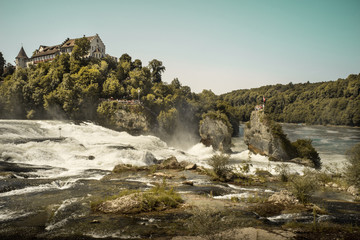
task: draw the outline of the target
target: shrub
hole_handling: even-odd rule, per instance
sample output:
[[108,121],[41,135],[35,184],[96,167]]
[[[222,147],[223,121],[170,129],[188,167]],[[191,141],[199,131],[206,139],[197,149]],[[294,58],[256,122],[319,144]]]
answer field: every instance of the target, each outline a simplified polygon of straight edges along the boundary
[[99,206],[105,202],[117,199],[122,197],[131,195],[131,198],[134,200],[140,201],[140,207],[135,209],[131,210],[131,213],[147,212],[152,211],[159,211],[170,208],[175,208],[179,206],[183,201],[180,195],[173,188],[167,189],[167,186],[165,182],[162,183],[148,190],[143,192],[134,190],[129,190],[125,189],[118,194],[113,196],[107,197],[104,199],[93,201],[91,203],[91,210],[95,211],[99,210]]
[[219,154],[221,155],[213,155],[211,159],[209,160],[209,164],[212,168],[213,166],[213,171],[217,178],[222,181],[229,180],[229,175],[232,175],[232,169],[229,165],[228,167],[229,161],[230,156],[223,154]]
[[284,182],[288,182],[289,177],[290,173],[290,166],[289,168],[288,164],[283,163],[279,165],[278,164],[275,168],[275,171],[279,174],[280,178],[281,181]]
[[358,188],[360,188],[360,143],[359,143],[355,145],[351,148],[351,149],[347,151],[347,155],[348,165],[346,168],[346,179],[350,184],[354,185]]
[[316,190],[317,186],[316,179],[312,176],[308,175],[304,175],[302,176],[293,176],[289,181],[289,186],[290,190],[299,201],[304,204],[308,203],[310,199],[312,193]]
[[318,153],[312,145],[312,140],[310,139],[298,139],[298,140],[292,143],[292,145],[296,148],[297,154],[299,157],[304,158],[311,160],[314,165],[314,166],[316,169],[320,169],[321,167],[321,160]]
[[209,207],[204,209],[197,209],[193,214],[187,221],[186,225],[189,231],[193,235],[200,236],[205,239],[210,240],[233,239],[247,239],[247,235],[241,237],[235,235],[235,229],[242,226],[243,224],[235,215],[227,212],[222,212],[210,209]]
[[176,208],[179,204],[183,202],[183,201],[180,195],[172,188],[171,187],[168,191],[166,188],[166,184],[161,184],[163,185],[158,185],[152,188],[144,193],[142,199],[142,210],[144,211],[148,211],[159,210],[169,208]]

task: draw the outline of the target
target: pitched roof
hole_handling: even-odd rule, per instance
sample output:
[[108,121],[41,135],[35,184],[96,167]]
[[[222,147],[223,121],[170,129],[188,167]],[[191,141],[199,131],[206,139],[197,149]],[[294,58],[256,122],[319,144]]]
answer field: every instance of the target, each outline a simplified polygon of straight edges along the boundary
[[43,49],[41,52],[39,52],[35,53],[32,57],[37,57],[41,56],[48,55],[56,53],[60,51],[60,46],[62,45],[56,45],[54,46],[39,46],[44,48]]
[[[61,47],[65,48],[69,47],[73,47],[75,45],[75,41],[76,39],[80,39],[81,38],[78,38],[74,39],[68,39],[63,43]],[[96,37],[94,36],[88,36],[90,37],[85,37],[90,41],[91,41]]]
[[[81,38],[71,39],[67,38],[64,42],[58,45],[52,46],[47,46],[41,45],[39,48],[43,47],[43,49],[41,52],[37,50],[35,54],[33,54],[32,58],[37,57],[53,54],[61,51],[59,50],[62,48],[74,47],[75,45],[75,40]],[[96,36],[97,35],[93,36],[85,37],[90,41],[92,41]]]
[[28,59],[28,57],[24,49],[23,48],[22,46],[16,58],[23,58]]

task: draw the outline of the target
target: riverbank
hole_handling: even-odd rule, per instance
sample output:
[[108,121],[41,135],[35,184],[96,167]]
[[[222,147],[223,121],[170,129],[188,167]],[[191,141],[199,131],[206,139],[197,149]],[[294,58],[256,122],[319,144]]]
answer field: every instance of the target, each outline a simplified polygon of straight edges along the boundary
[[[331,188],[319,189],[311,198],[315,205],[310,203],[300,204],[295,200],[288,206],[284,199],[276,203],[269,201],[270,197],[286,189],[286,184],[277,177],[265,172],[259,172],[255,175],[250,175],[240,181],[236,180],[229,182],[212,181],[212,176],[202,167],[186,170],[181,166],[170,169],[154,165],[149,167],[121,169],[110,173],[100,180],[83,180],[76,183],[76,190],[71,188],[58,191],[27,195],[28,208],[38,208],[37,212],[21,215],[14,219],[2,221],[0,235],[3,239],[12,239],[20,237],[24,239],[159,239],[214,239],[207,235],[211,233],[218,239],[302,239],[328,236],[330,240],[340,236],[346,239],[356,236],[359,232],[356,226],[360,224],[360,204],[354,201],[354,196]],[[172,189],[181,195],[183,201],[178,207],[165,209],[159,211],[141,212],[136,214],[110,213],[106,214],[93,208],[93,204],[103,199],[107,199],[124,190],[132,190],[143,191],[164,183],[167,189]],[[334,228],[331,233],[327,232],[330,228]]]

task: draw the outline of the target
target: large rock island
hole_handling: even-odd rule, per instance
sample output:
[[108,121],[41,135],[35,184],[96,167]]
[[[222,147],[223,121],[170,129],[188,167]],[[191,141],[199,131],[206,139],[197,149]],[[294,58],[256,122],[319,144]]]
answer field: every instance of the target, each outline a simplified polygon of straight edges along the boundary
[[203,116],[203,120],[200,123],[200,127],[199,131],[202,143],[207,146],[212,146],[214,150],[218,150],[224,152],[231,152],[231,143],[232,129],[228,119],[225,114],[218,112],[209,112]]
[[283,132],[281,126],[270,119],[271,118],[262,111],[252,111],[250,120],[246,125],[244,132],[244,140],[247,145],[249,150],[254,153],[268,156],[270,160],[277,161],[287,161],[317,168],[321,167],[320,157],[311,144],[311,140],[307,139],[300,139],[292,143]]

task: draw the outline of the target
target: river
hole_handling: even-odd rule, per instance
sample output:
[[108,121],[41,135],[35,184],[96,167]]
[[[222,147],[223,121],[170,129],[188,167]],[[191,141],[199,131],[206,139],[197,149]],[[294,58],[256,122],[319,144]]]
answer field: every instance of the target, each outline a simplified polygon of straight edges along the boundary
[[[62,227],[72,220],[82,219],[84,212],[90,211],[89,202],[93,196],[105,196],[110,193],[120,191],[113,183],[99,180],[111,171],[115,165],[122,163],[140,166],[153,164],[157,160],[165,159],[174,155],[180,162],[184,160],[206,166],[206,162],[215,152],[199,143],[194,144],[190,149],[179,149],[169,146],[158,138],[153,136],[133,136],[124,132],[118,132],[90,123],[75,124],[67,121],[37,121],[15,120],[0,120],[0,225],[3,229],[21,230],[21,225],[31,226],[35,228],[44,227],[33,231],[39,231],[45,234]],[[309,138],[313,140],[314,147],[318,150],[324,166],[341,169],[346,160],[346,150],[360,141],[360,128],[311,126],[283,124],[284,131],[293,142],[298,138]],[[257,168],[261,168],[274,172],[274,168],[278,163],[269,162],[267,157],[250,154],[242,139],[242,126],[239,137],[233,138],[234,152],[231,156],[231,163],[236,166],[246,161],[252,162],[251,172]],[[146,187],[148,183],[139,181],[125,183],[134,188]],[[303,167],[295,164],[290,164],[292,171],[302,172]]]

